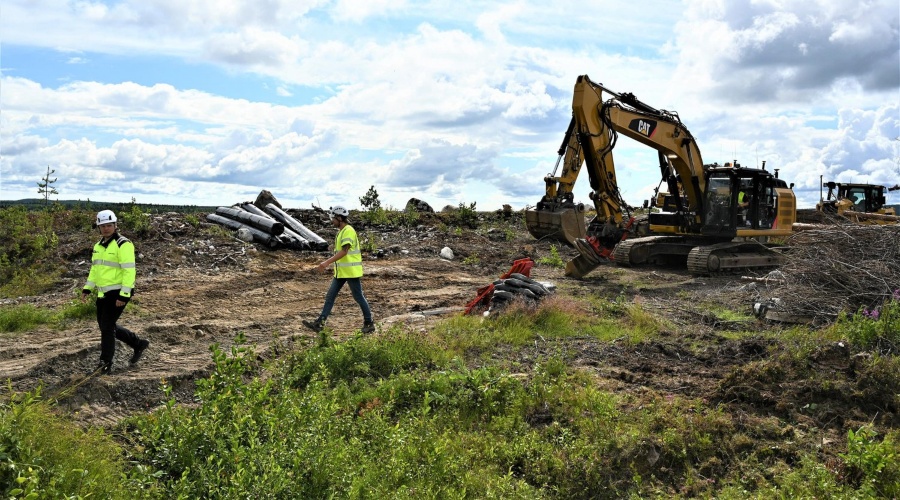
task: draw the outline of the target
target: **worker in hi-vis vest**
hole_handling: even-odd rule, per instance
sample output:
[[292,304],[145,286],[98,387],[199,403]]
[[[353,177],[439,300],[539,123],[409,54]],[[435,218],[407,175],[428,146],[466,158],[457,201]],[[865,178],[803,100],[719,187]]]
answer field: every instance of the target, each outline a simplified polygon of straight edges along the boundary
[[335,240],[334,255],[318,264],[318,270],[323,273],[329,265],[334,264],[334,276],[325,298],[325,302],[321,312],[315,321],[303,320],[303,324],[314,331],[319,332],[323,329],[333,307],[337,295],[344,284],[348,284],[354,299],[360,306],[364,321],[361,331],[365,333],[373,333],[375,329],[371,311],[362,289],[361,279],[363,275],[362,256],[356,231],[347,221],[349,214],[348,210],[341,206],[336,206],[330,209],[332,225],[338,229]]
[[129,363],[136,364],[149,345],[149,341],[138,337],[131,331],[116,324],[133,294],[136,278],[135,252],[133,243],[117,232],[117,217],[112,210],[103,210],[96,215],[96,223],[101,235],[101,240],[93,246],[92,263],[86,283],[82,291],[82,302],[86,302],[93,290],[97,290],[96,309],[97,320],[101,333],[101,351],[99,364],[89,373],[110,374],[112,370],[117,339],[131,347],[134,351]]

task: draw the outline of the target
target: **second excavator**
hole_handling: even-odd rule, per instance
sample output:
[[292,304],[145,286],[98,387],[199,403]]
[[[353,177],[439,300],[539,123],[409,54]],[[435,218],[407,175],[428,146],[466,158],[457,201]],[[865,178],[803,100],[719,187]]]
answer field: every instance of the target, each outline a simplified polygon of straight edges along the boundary
[[[694,138],[675,112],[656,109],[640,101],[631,93],[616,93],[582,75],[576,81],[573,97],[573,116],[559,152],[563,168],[562,174],[545,176],[546,194],[533,210],[526,211],[526,225],[533,236],[556,238],[576,247],[581,255],[567,264],[566,275],[582,278],[606,259],[628,266],[650,263],[686,263],[691,273],[706,274],[775,266],[781,262],[781,256],[771,245],[770,238],[788,236],[796,219],[796,199],[790,186],[767,169],[745,168],[735,163],[705,165]],[[669,191],[658,196],[661,201],[645,222],[636,220],[617,187],[613,153],[619,133],[658,151],[661,180]],[[584,228],[584,206],[574,203],[573,188],[583,165],[587,167],[596,215]]]

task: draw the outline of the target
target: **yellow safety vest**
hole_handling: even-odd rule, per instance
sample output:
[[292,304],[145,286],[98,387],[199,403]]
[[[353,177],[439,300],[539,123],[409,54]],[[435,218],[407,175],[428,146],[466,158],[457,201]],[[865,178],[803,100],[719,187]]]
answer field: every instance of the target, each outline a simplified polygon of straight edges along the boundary
[[120,297],[130,298],[134,288],[136,277],[136,271],[134,245],[130,240],[115,233],[105,247],[100,240],[93,248],[92,265],[84,289],[89,290],[98,289],[98,297],[103,297],[105,293],[117,289]]
[[335,253],[339,252],[344,246],[349,244],[350,248],[348,252],[345,256],[334,263],[335,278],[357,278],[363,276],[362,257],[356,232],[354,228],[348,224],[337,233],[335,240]]

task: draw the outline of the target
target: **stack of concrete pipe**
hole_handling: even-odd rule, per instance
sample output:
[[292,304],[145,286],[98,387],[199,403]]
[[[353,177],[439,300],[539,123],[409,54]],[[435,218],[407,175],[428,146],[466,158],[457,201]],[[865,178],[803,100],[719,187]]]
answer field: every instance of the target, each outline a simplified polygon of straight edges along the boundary
[[245,229],[253,236],[253,240],[270,248],[285,247],[300,250],[314,250],[318,251],[327,250],[327,242],[294,218],[273,204],[266,204],[266,212],[251,203],[244,203],[231,207],[218,207],[215,213],[207,214],[207,220],[224,226],[234,230]]

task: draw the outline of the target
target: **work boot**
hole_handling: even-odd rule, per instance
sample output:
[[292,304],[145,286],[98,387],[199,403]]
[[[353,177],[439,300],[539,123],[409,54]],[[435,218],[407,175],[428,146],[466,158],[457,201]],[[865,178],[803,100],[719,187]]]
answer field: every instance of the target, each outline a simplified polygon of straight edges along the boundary
[[361,330],[361,332],[366,334],[375,332],[375,326],[374,322],[370,321],[366,321],[363,326]]
[[135,364],[141,359],[142,355],[149,345],[149,340],[143,338],[134,349],[133,355],[130,360],[130,364]]
[[112,362],[100,361],[95,367],[88,372],[88,375],[108,375],[112,373]]
[[302,323],[307,327],[317,333],[321,332],[325,326],[325,322],[320,319],[316,319],[315,321],[303,320]]

